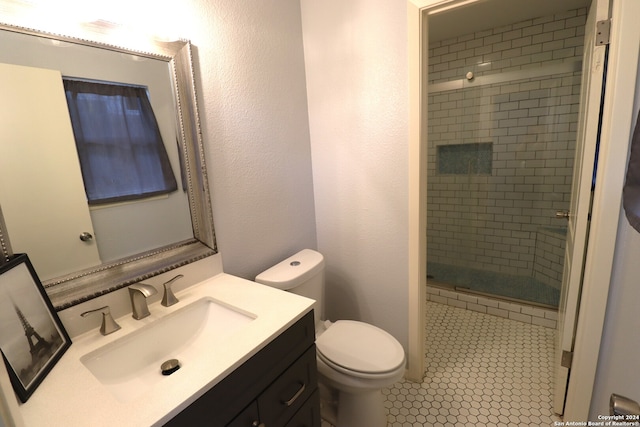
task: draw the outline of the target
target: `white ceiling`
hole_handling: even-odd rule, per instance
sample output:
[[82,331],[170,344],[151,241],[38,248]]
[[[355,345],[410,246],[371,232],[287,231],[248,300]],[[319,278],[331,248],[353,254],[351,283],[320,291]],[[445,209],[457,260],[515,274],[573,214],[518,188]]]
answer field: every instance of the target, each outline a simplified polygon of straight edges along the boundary
[[592,0],[478,0],[473,3],[430,15],[428,20],[429,36],[429,42],[447,39],[484,30],[514,23],[534,18],[551,15],[569,10],[588,6]]

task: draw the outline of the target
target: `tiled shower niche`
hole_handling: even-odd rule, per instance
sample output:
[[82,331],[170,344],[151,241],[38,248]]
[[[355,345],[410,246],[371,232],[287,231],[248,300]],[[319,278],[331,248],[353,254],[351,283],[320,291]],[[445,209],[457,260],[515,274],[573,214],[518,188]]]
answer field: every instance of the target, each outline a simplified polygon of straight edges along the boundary
[[[566,222],[555,218],[555,211],[569,209],[572,172],[578,118],[583,35],[587,9],[577,9],[564,14],[529,20],[432,44],[429,49],[428,164],[427,198],[428,264],[484,271],[522,277],[559,289],[561,280]],[[473,143],[468,152],[483,144],[492,149],[490,173],[475,173],[471,165],[468,173],[446,173],[438,163],[445,146],[458,147]],[[472,79],[465,78],[470,70],[474,74]],[[460,163],[469,162],[461,153]]]
[[437,145],[437,154],[438,174],[473,175],[490,175],[492,172],[492,143],[468,143],[462,144]]

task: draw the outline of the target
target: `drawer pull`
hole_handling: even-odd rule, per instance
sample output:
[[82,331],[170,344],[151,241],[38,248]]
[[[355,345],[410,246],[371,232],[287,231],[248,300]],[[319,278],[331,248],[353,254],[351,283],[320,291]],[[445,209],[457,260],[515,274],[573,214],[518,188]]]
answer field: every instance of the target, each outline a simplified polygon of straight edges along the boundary
[[305,390],[306,386],[304,383],[300,383],[301,385],[300,389],[289,399],[289,400],[281,402],[284,404],[288,407],[290,407]]
[[259,423],[259,421],[255,421],[252,423],[252,427],[265,427],[267,426],[263,423]]

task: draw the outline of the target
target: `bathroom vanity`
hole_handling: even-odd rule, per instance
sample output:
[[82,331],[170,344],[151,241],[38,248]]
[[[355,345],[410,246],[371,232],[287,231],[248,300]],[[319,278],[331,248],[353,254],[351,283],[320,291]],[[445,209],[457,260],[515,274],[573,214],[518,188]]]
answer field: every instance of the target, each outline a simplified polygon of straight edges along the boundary
[[[170,307],[161,306],[158,300],[149,303],[150,316],[141,320],[133,320],[130,313],[116,318],[122,329],[103,337],[95,328],[72,338],[74,343],[26,403],[19,405],[19,413],[25,426],[173,426],[196,425],[227,426],[320,426],[312,300],[268,287],[224,273],[219,274],[175,293],[180,302]],[[180,360],[182,368],[164,377],[160,371],[161,360],[170,356]],[[208,322],[205,326],[192,328],[189,323]]]
[[169,427],[180,427],[190,425],[205,425],[238,427],[263,426],[320,427],[319,401],[317,386],[316,353],[314,342],[314,330],[313,313],[310,312],[280,335],[263,349],[166,424]]
[[[7,199],[3,199],[0,221],[0,261],[22,251],[43,262],[34,264],[73,343],[26,402],[18,405],[12,390],[1,382],[0,410],[8,400],[8,425],[69,427],[195,425],[227,426],[320,426],[317,386],[312,300],[223,273],[216,242],[204,155],[206,150],[198,114],[191,45],[188,41],[141,37],[143,48],[119,46],[120,40],[137,40],[139,35],[123,38],[122,28],[105,21],[78,24],[79,38],[31,29],[22,20],[42,14],[19,1],[9,1],[8,24],[0,23],[0,38],[9,48],[0,61],[15,66],[54,70],[56,85],[63,76],[145,86],[151,92],[155,110],[167,113],[158,120],[167,145],[173,170],[185,180],[182,190],[167,196],[96,209],[88,213],[92,221],[76,233],[77,221],[72,221],[73,232],[58,233],[61,222],[52,216],[52,204],[24,197],[25,190],[15,186],[15,203],[33,200],[35,208],[17,205],[11,210]],[[145,298],[151,315],[137,320],[132,317],[127,287],[142,281],[156,287],[159,295]],[[99,333],[97,316],[81,317],[81,313],[100,310],[107,305],[121,329],[105,336]],[[160,306],[161,284],[177,274],[184,274],[176,294],[180,302],[169,307]],[[111,256],[62,267],[62,261],[78,261],[81,257],[62,245],[63,240],[71,247],[86,251],[89,245],[102,245],[97,252]],[[162,375],[161,365],[176,358],[181,366],[169,375]],[[196,265],[205,265],[206,275],[194,275],[185,271]],[[71,161],[78,162],[69,132],[64,141],[71,149]],[[60,160],[52,156],[41,156],[59,170]],[[31,226],[42,223],[51,234],[45,236]],[[179,226],[166,212],[178,213],[184,221]],[[87,211],[86,198],[80,193],[78,208]],[[70,217],[68,202],[59,209],[63,217]],[[25,212],[48,216],[25,220]],[[49,189],[52,179],[36,183]],[[62,101],[63,116],[66,121],[68,110]],[[40,128],[27,118],[32,125],[15,129]],[[23,239],[19,238],[23,224],[27,224]],[[80,176],[74,185],[82,192]],[[69,190],[69,186],[54,184],[58,189]],[[4,156],[11,163],[17,163],[15,157]],[[7,54],[21,52],[16,60]],[[58,154],[62,151],[57,145],[51,148]],[[185,231],[165,236],[162,232]],[[27,193],[50,194],[45,190]],[[59,253],[62,260],[52,258]]]

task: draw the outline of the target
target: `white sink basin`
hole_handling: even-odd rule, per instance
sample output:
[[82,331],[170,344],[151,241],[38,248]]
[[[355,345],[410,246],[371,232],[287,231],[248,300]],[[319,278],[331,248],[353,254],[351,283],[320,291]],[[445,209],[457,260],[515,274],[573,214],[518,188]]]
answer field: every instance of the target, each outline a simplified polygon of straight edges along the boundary
[[[230,338],[235,331],[255,319],[255,315],[227,305],[210,298],[202,298],[135,331],[81,357],[81,361],[102,384],[111,391],[119,401],[129,401],[143,394],[153,386],[169,377],[162,375],[160,367],[163,362],[169,359],[178,359],[182,369],[189,369],[190,362],[198,358],[216,357],[203,349],[209,347],[212,341],[219,341],[223,345],[224,341]],[[180,375],[180,370],[176,370],[171,376]]]

